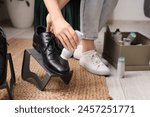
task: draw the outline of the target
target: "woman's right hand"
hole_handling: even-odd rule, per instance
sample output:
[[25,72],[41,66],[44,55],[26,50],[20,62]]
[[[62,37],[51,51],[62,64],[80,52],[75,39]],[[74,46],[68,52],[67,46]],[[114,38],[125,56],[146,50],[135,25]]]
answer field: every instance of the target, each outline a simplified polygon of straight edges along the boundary
[[60,41],[63,45],[65,48],[73,50],[74,49],[76,49],[78,42],[78,38],[75,32],[69,23],[65,21],[63,17],[55,18],[56,19],[51,18],[50,14],[48,14],[46,19],[47,21],[47,31],[52,31],[55,35]]

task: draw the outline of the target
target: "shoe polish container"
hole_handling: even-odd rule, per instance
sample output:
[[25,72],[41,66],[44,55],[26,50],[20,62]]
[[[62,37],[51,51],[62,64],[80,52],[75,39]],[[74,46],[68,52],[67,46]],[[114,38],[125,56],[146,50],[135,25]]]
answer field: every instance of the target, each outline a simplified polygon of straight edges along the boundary
[[126,46],[132,45],[131,44],[136,37],[136,33],[132,32],[128,35],[128,37],[123,39],[125,47]]
[[117,78],[123,78],[125,74],[125,57],[120,57],[118,58],[117,71]]
[[131,40],[131,42],[135,39],[137,35],[135,34],[137,33],[131,32],[128,36],[127,38]]
[[[74,50],[69,50],[65,48],[64,47],[60,56],[64,59],[67,60],[73,55]],[[83,37],[83,33],[81,33],[81,32],[77,30],[75,31],[78,37],[79,40],[80,38],[80,41]]]

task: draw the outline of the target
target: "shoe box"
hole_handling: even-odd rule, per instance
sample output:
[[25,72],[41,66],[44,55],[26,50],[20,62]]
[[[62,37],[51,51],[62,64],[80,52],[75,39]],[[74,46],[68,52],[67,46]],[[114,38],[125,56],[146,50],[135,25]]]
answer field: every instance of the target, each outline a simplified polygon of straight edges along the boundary
[[[117,68],[118,58],[120,57],[124,57],[125,59],[125,70],[130,71],[143,71],[150,70],[150,39],[143,35],[137,32],[134,33],[136,33],[136,37],[132,45],[127,45],[129,46],[122,45],[122,44],[115,41],[113,36],[113,32],[110,31],[110,29],[107,29],[107,30],[104,35],[104,44],[102,56],[112,65],[116,68]],[[127,37],[128,36],[130,32],[121,32],[123,37]],[[106,27],[108,28],[110,27]]]

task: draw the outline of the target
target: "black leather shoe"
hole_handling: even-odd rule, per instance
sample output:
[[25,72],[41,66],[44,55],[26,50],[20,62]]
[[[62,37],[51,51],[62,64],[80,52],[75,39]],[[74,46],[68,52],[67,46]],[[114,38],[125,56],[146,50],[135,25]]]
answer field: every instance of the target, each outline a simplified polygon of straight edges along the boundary
[[55,73],[60,75],[64,75],[70,72],[70,70],[69,66],[68,61],[65,60],[60,57],[61,50],[60,50],[56,41],[57,41],[57,40],[54,34],[50,32],[46,32],[46,28],[41,26],[39,26],[35,31],[33,38],[33,46],[38,52],[42,54],[43,60],[43,62],[46,68],[51,71]]
[[5,34],[2,28],[0,26],[0,85],[2,85],[6,83],[6,79],[7,67],[7,43]]

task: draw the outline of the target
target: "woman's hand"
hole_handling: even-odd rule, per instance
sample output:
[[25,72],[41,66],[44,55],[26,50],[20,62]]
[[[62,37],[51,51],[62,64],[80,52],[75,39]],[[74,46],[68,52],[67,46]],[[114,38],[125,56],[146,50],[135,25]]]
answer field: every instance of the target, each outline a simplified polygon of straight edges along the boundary
[[49,13],[46,17],[46,23],[47,27],[46,25],[46,31],[49,32],[53,32],[52,27],[52,21]]
[[65,21],[63,17],[55,18],[56,19],[51,18],[50,14],[48,14],[46,19],[47,23],[47,31],[52,31],[55,35],[61,42],[65,48],[73,50],[74,49],[76,49],[78,42],[78,38],[75,32],[69,23]]

